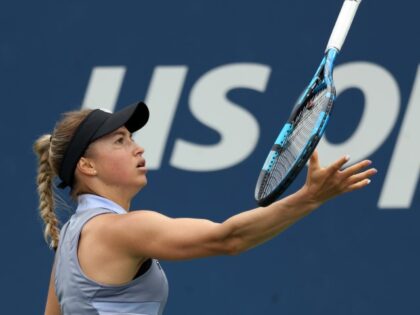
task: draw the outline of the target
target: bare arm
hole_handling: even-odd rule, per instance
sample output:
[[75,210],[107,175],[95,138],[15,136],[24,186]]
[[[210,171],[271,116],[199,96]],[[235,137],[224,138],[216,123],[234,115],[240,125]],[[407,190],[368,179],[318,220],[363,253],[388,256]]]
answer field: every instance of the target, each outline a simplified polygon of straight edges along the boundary
[[55,270],[55,266],[54,264],[51,273],[49,287],[47,300],[45,310],[45,315],[61,315],[61,312],[59,302],[55,292],[55,283],[54,278]]
[[348,157],[343,157],[325,169],[319,166],[318,154],[316,151],[311,158],[306,183],[299,191],[264,208],[257,208],[234,216],[223,223],[227,225],[231,225],[231,238],[236,239],[238,252],[249,249],[274,237],[299,220],[310,213],[328,200],[337,196],[343,193],[359,189],[369,184],[368,178],[378,172],[374,169],[361,171],[372,163],[366,160],[356,164],[342,171],[340,170],[348,160]]
[[114,243],[115,247],[127,249],[132,255],[165,259],[187,259],[224,254],[236,254],[249,249],[274,237],[291,225],[317,208],[326,201],[343,193],[364,187],[370,182],[366,179],[376,173],[376,169],[362,170],[369,165],[371,161],[362,161],[342,171],[340,169],[349,160],[344,157],[326,168],[320,168],[317,152],[311,158],[306,184],[299,191],[266,207],[249,210],[236,215],[219,224],[207,220],[191,219],[173,219],[151,211],[136,211],[124,216],[113,219],[113,225],[107,236],[110,243]]

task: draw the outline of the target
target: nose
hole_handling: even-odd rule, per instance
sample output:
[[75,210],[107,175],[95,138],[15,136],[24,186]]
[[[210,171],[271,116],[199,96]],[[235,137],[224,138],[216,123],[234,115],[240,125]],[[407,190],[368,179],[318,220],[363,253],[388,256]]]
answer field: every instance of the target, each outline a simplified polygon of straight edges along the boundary
[[144,152],[145,151],[143,147],[142,147],[136,143],[134,143],[134,154],[135,156],[140,155],[142,155]]

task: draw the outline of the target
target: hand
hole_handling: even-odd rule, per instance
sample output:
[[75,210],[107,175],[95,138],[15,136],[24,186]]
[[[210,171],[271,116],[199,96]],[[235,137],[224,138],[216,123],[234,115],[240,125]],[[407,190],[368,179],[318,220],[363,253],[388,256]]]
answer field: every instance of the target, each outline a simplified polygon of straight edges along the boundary
[[370,183],[370,177],[377,173],[376,168],[364,169],[373,163],[369,160],[365,160],[357,163],[349,167],[342,169],[345,163],[349,162],[349,156],[344,156],[329,166],[324,168],[320,166],[317,149],[315,150],[311,157],[306,182],[302,189],[304,190],[310,201],[315,203],[315,205],[319,205],[341,194],[359,189],[364,187]]

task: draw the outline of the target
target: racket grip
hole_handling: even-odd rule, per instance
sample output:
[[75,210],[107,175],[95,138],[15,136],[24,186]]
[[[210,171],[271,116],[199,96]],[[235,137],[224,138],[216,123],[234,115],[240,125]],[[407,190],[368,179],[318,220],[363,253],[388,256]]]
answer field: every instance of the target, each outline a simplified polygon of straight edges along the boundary
[[351,25],[359,5],[362,0],[345,0],[338,17],[336,22],[332,33],[328,42],[326,50],[327,51],[332,48],[336,48],[339,52],[346,38]]

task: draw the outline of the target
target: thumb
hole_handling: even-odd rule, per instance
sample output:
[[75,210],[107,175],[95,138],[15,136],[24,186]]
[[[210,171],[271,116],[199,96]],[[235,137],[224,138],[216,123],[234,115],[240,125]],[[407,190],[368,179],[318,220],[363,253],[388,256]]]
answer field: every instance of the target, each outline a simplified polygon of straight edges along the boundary
[[311,170],[320,168],[319,159],[319,157],[317,149],[315,149],[310,158],[309,169],[311,169]]

